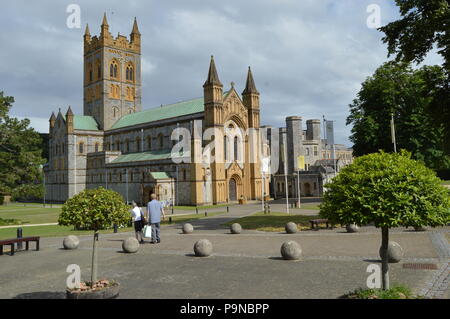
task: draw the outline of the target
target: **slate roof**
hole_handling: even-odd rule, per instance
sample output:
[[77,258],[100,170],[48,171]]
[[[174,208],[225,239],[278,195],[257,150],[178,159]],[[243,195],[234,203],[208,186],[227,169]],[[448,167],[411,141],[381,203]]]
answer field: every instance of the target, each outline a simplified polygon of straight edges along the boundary
[[[145,161],[159,160],[170,159],[176,157],[181,157],[181,154],[177,153],[172,154],[171,149],[167,149],[165,150],[151,151],[134,153],[124,154],[119,156],[111,162],[111,164],[122,163],[132,162]],[[183,156],[190,156],[187,151]]]

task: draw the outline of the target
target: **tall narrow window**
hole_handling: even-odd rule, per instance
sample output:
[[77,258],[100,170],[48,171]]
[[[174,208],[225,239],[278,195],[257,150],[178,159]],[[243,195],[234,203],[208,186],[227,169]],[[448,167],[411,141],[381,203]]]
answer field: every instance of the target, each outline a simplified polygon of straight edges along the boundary
[[141,150],[141,140],[138,136],[136,139],[136,148],[137,152],[140,152]]
[[126,80],[129,81],[133,81],[134,79],[134,72],[133,67],[130,63],[128,66],[127,64],[126,71]]
[[162,149],[163,147],[163,135],[161,134],[158,135],[159,148]]
[[79,153],[82,154],[84,153],[84,144],[85,143],[81,142],[79,144]]
[[239,137],[235,136],[234,141],[234,159],[237,160],[239,159],[238,154],[239,156],[238,151],[238,142],[239,144],[238,138]]
[[228,160],[227,147],[227,137],[225,134],[224,139],[224,160],[226,161]]
[[116,61],[112,61],[110,65],[110,77],[116,79],[118,78],[118,65]]
[[151,136],[148,136],[147,139],[147,149],[150,150],[151,150],[152,146],[152,140]]

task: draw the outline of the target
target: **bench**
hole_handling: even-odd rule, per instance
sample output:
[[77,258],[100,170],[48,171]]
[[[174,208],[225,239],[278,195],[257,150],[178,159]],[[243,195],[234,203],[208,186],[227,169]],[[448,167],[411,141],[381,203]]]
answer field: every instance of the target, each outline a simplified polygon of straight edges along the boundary
[[[308,221],[311,223],[311,229],[319,229],[314,227],[316,226],[319,227],[319,224],[324,223],[326,224],[326,228],[329,228],[329,223],[328,219],[316,219]],[[331,229],[333,229],[333,225],[331,225]]]
[[24,237],[22,238],[16,238],[12,239],[0,240],[0,255],[3,255],[3,246],[6,245],[10,245],[11,247],[11,256],[14,255],[15,249],[15,243],[25,242],[26,244],[26,250],[29,250],[29,242],[33,240],[36,244],[36,251],[39,251],[39,245],[40,237]]

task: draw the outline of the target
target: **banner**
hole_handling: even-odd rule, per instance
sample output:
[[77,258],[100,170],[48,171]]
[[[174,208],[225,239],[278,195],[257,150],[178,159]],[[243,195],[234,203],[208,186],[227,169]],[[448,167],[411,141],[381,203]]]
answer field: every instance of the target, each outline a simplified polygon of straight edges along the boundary
[[302,155],[297,157],[297,170],[305,170],[305,156]]
[[328,121],[327,119],[326,124],[326,130],[327,144],[330,145],[334,145],[334,132],[333,121]]

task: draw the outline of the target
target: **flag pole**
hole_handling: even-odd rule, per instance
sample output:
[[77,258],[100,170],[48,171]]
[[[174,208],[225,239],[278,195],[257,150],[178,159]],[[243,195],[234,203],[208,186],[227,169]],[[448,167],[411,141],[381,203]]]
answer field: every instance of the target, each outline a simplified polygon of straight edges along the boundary
[[397,153],[396,140],[395,130],[394,115],[392,111],[391,116],[391,133],[392,141],[394,149],[394,152]]

